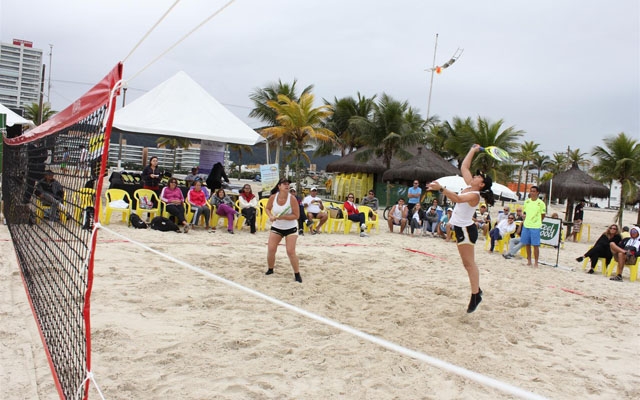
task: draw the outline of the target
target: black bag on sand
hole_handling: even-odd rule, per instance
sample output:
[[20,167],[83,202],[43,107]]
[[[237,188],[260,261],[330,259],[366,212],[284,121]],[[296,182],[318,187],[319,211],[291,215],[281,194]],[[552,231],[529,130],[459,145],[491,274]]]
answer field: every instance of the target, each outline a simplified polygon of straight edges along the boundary
[[136,229],[147,229],[148,227],[146,223],[136,214],[132,213],[129,218],[129,225],[134,227]]
[[172,221],[166,218],[159,216],[152,218],[150,223],[151,229],[153,229],[165,232],[169,231],[180,232],[179,227]]

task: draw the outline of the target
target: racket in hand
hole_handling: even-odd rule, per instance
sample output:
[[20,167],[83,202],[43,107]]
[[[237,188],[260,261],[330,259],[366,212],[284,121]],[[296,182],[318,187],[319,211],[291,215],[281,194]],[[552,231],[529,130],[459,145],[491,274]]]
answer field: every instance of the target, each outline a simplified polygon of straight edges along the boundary
[[480,147],[480,150],[485,152],[493,158],[497,160],[502,162],[511,163],[513,162],[509,154],[504,150],[498,147],[494,146],[488,146],[486,147]]

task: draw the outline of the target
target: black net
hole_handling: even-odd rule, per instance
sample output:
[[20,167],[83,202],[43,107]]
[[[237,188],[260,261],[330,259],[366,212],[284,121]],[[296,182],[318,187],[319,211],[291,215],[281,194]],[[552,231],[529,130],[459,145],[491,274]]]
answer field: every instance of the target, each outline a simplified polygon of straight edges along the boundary
[[106,149],[110,124],[106,124],[108,91],[107,97],[77,122],[58,124],[65,127],[57,131],[46,131],[33,135],[26,134],[18,138],[22,143],[9,138],[3,147],[3,181],[2,190],[5,217],[10,232],[29,299],[47,351],[58,390],[62,398],[69,399],[88,395],[88,386],[82,387],[90,369],[89,298],[92,278],[93,250],[95,246],[93,221],[98,206],[96,194],[102,186],[99,178],[105,173],[102,162]]

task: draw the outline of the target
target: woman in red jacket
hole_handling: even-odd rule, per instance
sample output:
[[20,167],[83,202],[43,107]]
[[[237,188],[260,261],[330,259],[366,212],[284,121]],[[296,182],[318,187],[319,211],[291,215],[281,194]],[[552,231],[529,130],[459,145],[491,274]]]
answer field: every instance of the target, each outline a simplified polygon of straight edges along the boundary
[[354,202],[354,197],[353,193],[348,193],[347,200],[344,204],[344,208],[347,213],[348,219],[352,221],[360,223],[360,237],[365,237],[369,236],[365,233],[366,226],[365,221],[365,215],[363,212],[359,212],[357,206]]

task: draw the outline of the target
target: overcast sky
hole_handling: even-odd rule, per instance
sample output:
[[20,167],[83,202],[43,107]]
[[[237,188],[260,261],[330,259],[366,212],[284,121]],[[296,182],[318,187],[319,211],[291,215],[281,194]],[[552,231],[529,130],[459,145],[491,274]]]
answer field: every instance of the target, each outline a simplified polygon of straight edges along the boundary
[[[254,129],[261,124],[246,117],[252,106],[248,96],[255,89],[280,79],[289,83],[296,77],[300,88],[313,84],[317,104],[338,97],[386,93],[399,100],[406,100],[425,117],[430,85],[430,73],[426,71],[433,64],[435,35],[439,34],[436,64],[445,63],[459,47],[465,50],[459,60],[433,80],[431,112],[443,120],[481,116],[527,132],[522,139],[536,141],[547,155],[568,148],[589,152],[606,137],[624,132],[640,141],[640,0],[540,0],[533,2],[510,0],[463,1],[397,0],[237,0],[149,68],[142,69],[228,1],[224,0],[182,0],[124,63],[124,79],[138,75],[128,83],[127,104],[182,69]],[[0,41],[9,42],[14,38],[31,41],[44,52],[44,64],[49,64],[49,44],[53,45],[50,98],[53,108],[60,111],[101,79],[118,61],[122,60],[176,1],[163,0],[0,0]]]

